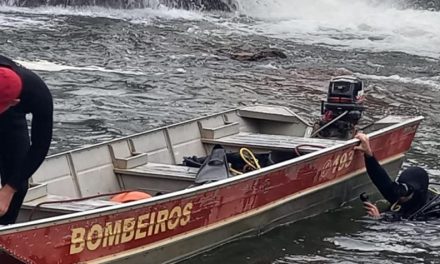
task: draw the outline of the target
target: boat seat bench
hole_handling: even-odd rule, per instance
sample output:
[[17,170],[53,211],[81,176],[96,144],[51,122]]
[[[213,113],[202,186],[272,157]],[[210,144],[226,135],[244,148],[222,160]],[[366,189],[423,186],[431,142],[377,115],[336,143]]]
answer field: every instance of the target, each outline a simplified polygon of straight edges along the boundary
[[[182,185],[187,186],[193,184],[198,168],[174,165],[155,163],[149,163],[129,169],[120,169],[116,168],[114,169],[115,173],[123,177],[121,181],[128,181],[130,177],[138,177],[159,178],[164,181],[171,180],[178,186]],[[104,198],[93,199],[78,201],[42,204],[40,208],[45,211],[49,211],[57,213],[69,213],[80,212],[118,204],[117,202],[113,202]],[[42,196],[23,203],[23,208],[26,209],[31,210],[41,203],[55,201],[61,201],[74,199],[76,198],[49,194],[46,194]],[[133,185],[130,189],[135,189]],[[162,191],[168,191],[166,188]],[[185,182],[180,184],[179,182]]]
[[109,145],[109,150],[113,163],[113,171],[117,177],[121,189],[135,189],[144,191],[154,195],[158,193],[166,193],[177,190],[186,188],[190,185],[194,183],[195,178],[198,168],[191,168],[189,167],[149,161],[149,153],[136,152],[133,141],[122,140]]
[[[206,144],[217,144],[225,146],[240,147],[244,147],[275,150],[292,150],[299,146],[302,152],[312,152],[320,149],[319,146],[326,147],[337,146],[343,142],[337,140],[333,140],[316,138],[310,138],[281,135],[263,134],[241,132],[237,134],[215,139],[202,138],[202,142]],[[313,145],[317,145],[319,147],[311,146]]]
[[[155,163],[150,162],[130,169],[114,169],[115,173],[121,177],[121,181],[129,184],[131,178],[158,178],[161,182],[171,181],[173,186],[174,185],[179,188],[188,186],[194,183],[195,178],[198,168],[175,165]],[[43,204],[40,206],[41,210],[59,213],[67,213],[80,212],[113,205],[118,204],[118,203],[103,199],[93,199],[78,201]],[[74,199],[73,197],[69,197],[47,194],[40,197],[23,203],[23,208],[31,210],[41,203],[53,201],[60,201]],[[169,192],[168,187],[166,187],[160,191]],[[140,186],[127,186],[131,189],[137,188]]]
[[192,185],[193,185],[199,168],[176,165],[156,163],[149,162],[147,163],[133,168],[123,169],[114,168],[114,172],[118,177],[122,188],[127,189],[139,189],[153,195],[156,195],[160,193],[167,193],[187,188]]
[[[80,212],[94,209],[109,206],[114,205],[119,203],[108,200],[101,199],[91,199],[80,201],[65,202],[44,204],[38,207],[42,210],[57,212],[62,213],[69,213]],[[23,208],[28,209],[33,209],[39,205],[41,203],[53,201],[60,201],[76,199],[72,197],[61,196],[48,194],[44,196],[30,201],[28,201],[23,203]]]
[[125,175],[132,175],[154,177],[161,178],[174,179],[185,180],[193,182],[195,178],[198,168],[189,167],[185,166],[173,165],[169,164],[155,163],[148,162],[148,163],[133,168],[127,169],[121,169],[115,168],[114,170],[116,174]]

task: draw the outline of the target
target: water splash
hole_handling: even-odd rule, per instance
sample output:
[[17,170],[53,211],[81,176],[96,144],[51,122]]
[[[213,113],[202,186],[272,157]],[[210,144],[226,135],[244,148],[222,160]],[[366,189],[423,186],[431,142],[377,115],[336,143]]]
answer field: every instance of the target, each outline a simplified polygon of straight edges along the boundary
[[240,0],[238,14],[254,19],[253,24],[238,28],[252,32],[310,44],[321,44],[342,49],[355,49],[379,51],[399,51],[417,55],[439,58],[440,54],[440,12],[427,10],[421,10],[409,1],[389,0],[384,1],[366,0],[353,1],[345,0],[318,0],[314,1],[302,0]]

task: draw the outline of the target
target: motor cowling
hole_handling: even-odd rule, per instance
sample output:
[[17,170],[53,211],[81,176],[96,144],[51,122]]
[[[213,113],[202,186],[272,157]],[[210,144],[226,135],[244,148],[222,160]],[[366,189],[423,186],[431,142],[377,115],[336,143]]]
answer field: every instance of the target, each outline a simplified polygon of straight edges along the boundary
[[364,88],[363,83],[359,78],[352,76],[339,76],[331,79],[328,89],[327,98],[321,102],[321,119],[315,123],[313,136],[325,138],[345,139],[349,139],[353,137],[356,131],[356,126],[361,118],[364,110],[363,102],[364,98]]

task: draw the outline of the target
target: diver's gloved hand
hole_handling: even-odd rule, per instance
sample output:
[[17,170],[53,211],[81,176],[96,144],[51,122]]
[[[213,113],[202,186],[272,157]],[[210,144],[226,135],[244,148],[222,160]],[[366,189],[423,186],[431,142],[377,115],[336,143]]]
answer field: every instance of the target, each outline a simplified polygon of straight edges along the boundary
[[364,207],[368,214],[370,216],[376,219],[380,218],[381,216],[380,212],[376,205],[368,201],[364,201],[366,202],[363,202]]
[[363,152],[368,156],[373,156],[373,153],[371,149],[369,141],[369,137],[366,134],[362,133],[357,133],[355,137],[356,138],[360,140],[360,144],[359,145],[354,147],[355,150],[359,150]]

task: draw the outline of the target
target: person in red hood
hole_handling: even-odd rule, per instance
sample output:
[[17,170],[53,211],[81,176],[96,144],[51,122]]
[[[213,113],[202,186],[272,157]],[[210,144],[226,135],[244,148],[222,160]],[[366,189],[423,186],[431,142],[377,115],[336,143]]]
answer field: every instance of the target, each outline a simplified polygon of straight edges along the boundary
[[[0,199],[0,225],[15,223],[28,188],[28,180],[43,162],[48,152],[52,138],[53,118],[53,102],[51,94],[44,81],[33,72],[19,65],[7,57],[0,55],[0,176],[1,180]],[[28,129],[26,114],[32,114],[30,136]]]

